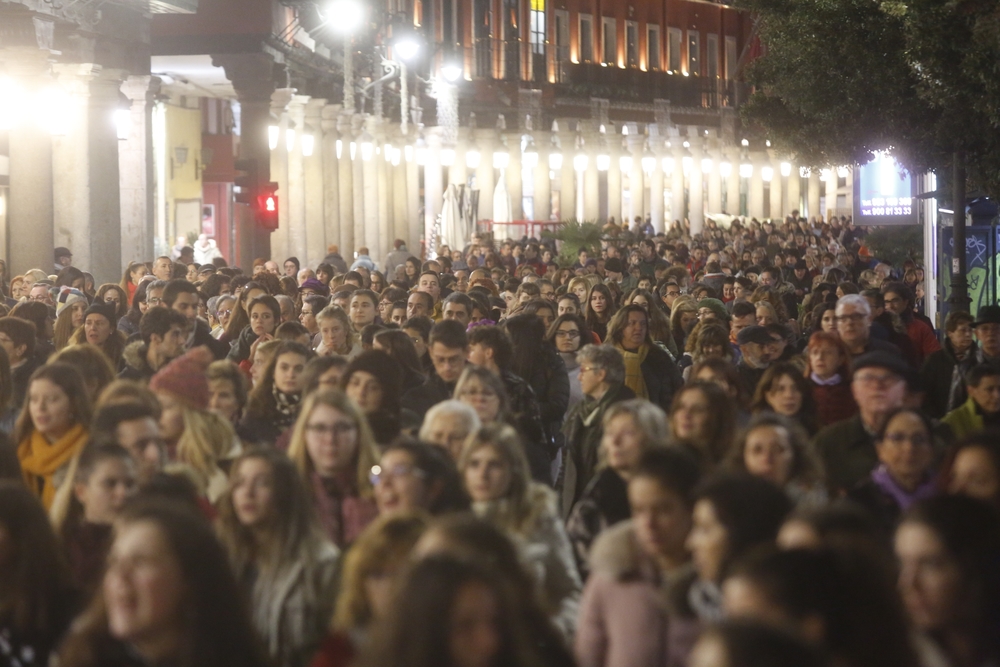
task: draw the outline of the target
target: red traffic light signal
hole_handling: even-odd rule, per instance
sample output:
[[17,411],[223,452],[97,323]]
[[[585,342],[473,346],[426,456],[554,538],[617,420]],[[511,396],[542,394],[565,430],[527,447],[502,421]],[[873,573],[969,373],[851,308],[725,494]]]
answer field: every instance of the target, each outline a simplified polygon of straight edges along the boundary
[[270,183],[261,186],[261,192],[257,198],[257,205],[256,212],[258,223],[264,228],[272,231],[278,229],[279,223],[279,200],[276,193],[278,186],[276,183]]

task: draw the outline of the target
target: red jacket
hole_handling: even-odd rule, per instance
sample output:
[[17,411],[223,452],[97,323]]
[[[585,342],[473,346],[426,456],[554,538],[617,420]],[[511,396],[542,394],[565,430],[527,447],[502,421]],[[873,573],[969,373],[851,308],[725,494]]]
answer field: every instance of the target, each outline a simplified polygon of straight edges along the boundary
[[932,328],[925,322],[913,316],[910,320],[907,326],[907,335],[912,342],[914,351],[918,361],[918,367],[922,366],[925,359],[932,353],[942,349],[939,341]]

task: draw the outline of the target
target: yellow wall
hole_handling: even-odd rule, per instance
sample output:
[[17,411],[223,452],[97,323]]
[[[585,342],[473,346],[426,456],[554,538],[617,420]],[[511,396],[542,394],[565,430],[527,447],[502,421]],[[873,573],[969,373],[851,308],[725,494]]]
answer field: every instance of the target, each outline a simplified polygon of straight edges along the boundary
[[[168,225],[170,232],[168,240],[171,247],[179,236],[187,236],[189,232],[200,233],[200,203],[202,199],[202,184],[201,175],[203,168],[201,161],[202,114],[200,108],[187,108],[171,103],[166,106],[166,140]],[[187,161],[183,164],[178,164],[175,148],[187,147]],[[189,106],[197,103],[196,98],[188,98],[187,102]]]

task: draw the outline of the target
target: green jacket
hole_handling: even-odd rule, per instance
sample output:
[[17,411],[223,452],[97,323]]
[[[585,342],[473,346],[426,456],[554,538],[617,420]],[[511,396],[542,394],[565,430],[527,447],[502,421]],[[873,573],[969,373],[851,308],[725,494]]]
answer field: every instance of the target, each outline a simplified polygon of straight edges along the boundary
[[942,422],[948,424],[951,428],[956,439],[962,438],[970,434],[980,431],[984,429],[984,419],[980,414],[974,401],[971,397],[966,400],[964,404],[948,413],[942,420]]

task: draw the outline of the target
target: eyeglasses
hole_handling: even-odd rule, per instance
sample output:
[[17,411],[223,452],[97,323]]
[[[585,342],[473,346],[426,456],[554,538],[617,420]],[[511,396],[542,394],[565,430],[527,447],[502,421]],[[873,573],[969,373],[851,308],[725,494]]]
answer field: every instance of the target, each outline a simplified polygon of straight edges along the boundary
[[398,465],[385,469],[378,465],[372,466],[369,476],[369,480],[373,486],[378,486],[381,482],[396,478],[404,478],[411,475],[421,478],[425,477],[426,473],[422,470],[412,465],[406,464],[398,464]]
[[146,302],[149,305],[157,305],[161,303],[162,303],[162,298],[154,297],[147,297]]
[[232,310],[230,309],[226,309],[228,310],[222,310],[217,312],[217,317],[221,318],[228,317],[232,314]]
[[313,434],[323,436],[331,436],[338,438],[353,432],[357,429],[357,425],[347,422],[339,422],[331,425],[325,424],[306,424],[306,430]]
[[903,433],[886,433],[882,441],[895,445],[900,445],[908,441],[916,447],[922,447],[931,445],[931,441],[928,436],[921,434],[914,434],[910,435]]
[[461,397],[476,398],[480,397],[487,398],[497,398],[497,393],[489,389],[467,389],[460,392]]

